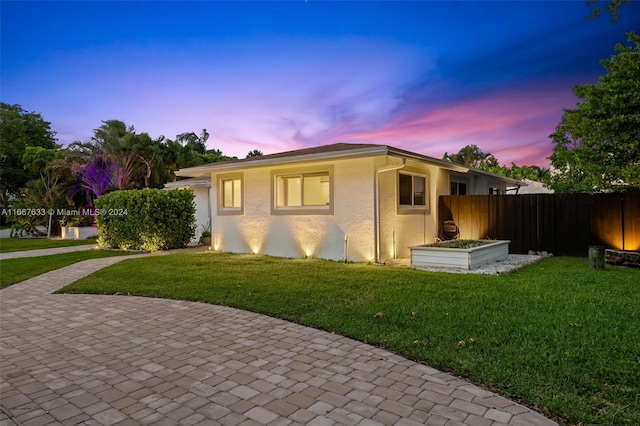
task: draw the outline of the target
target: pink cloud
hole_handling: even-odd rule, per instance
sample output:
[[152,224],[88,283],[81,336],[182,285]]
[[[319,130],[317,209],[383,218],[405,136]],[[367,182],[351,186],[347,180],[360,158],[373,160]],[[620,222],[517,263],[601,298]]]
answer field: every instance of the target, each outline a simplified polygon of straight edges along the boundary
[[408,109],[401,115],[390,121],[370,130],[358,131],[346,131],[340,128],[330,130],[332,141],[364,141],[387,144],[434,156],[440,157],[446,152],[456,152],[465,145],[476,144],[484,151],[493,153],[501,163],[533,164],[548,166],[546,158],[551,154],[552,145],[548,137],[560,120],[563,109],[575,105],[575,98],[566,85],[553,84],[541,87],[521,86],[510,91],[490,94],[486,96],[469,99],[441,108],[432,110],[424,106],[417,106],[413,109]]

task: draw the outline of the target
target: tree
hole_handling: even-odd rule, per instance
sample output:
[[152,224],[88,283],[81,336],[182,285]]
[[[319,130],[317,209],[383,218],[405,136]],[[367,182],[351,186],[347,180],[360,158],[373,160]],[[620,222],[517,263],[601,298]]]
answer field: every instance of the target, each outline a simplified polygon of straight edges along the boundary
[[630,32],[627,39],[636,46],[615,45],[615,49],[618,53],[607,60],[601,60],[602,64],[607,71],[606,75],[601,76],[596,84],[588,84],[573,87],[574,94],[585,101],[578,102],[576,108],[565,110],[560,122],[550,137],[555,145],[550,160],[553,169],[548,186],[557,192],[596,192],[631,188],[640,189],[640,36]]
[[19,188],[23,187],[28,181],[38,176],[23,167],[22,158],[26,147],[30,146],[48,149],[59,149],[55,136],[55,132],[50,129],[50,123],[45,121],[40,114],[25,111],[20,105],[11,105],[4,103],[0,103],[0,205],[8,207],[10,198],[18,194]]
[[494,156],[490,153],[484,153],[477,145],[473,144],[464,147],[459,150],[458,153],[452,154],[445,152],[443,159],[468,167],[479,168]]
[[615,23],[620,19],[620,11],[624,5],[629,4],[630,0],[605,0],[605,5],[601,7],[599,0],[587,0],[586,3],[591,9],[591,18],[596,19],[600,17],[602,11],[608,12],[610,15],[610,22]]
[[246,158],[262,156],[263,155],[262,151],[258,150],[259,149],[254,149],[247,154]]

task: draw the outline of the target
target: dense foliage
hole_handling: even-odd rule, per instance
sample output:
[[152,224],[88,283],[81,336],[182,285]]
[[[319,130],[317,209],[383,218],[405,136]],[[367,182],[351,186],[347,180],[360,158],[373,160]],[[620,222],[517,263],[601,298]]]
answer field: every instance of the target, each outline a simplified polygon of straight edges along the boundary
[[600,77],[596,84],[587,84],[574,87],[574,94],[581,99],[576,108],[565,110],[561,120],[551,137],[555,146],[550,160],[554,171],[548,185],[557,192],[596,192],[627,189],[640,189],[640,36],[629,32],[628,41],[634,45],[626,46],[618,43],[615,48],[618,53],[609,59],[600,61],[607,71],[606,75]]
[[131,249],[153,251],[186,247],[196,232],[194,193],[189,190],[172,190],[144,189],[140,190],[117,191],[104,195],[95,201],[96,213],[96,220],[99,232],[98,243],[102,246],[121,249]]
[[[58,213],[71,209],[75,210],[94,207],[94,200],[111,191],[147,188],[161,188],[166,183],[176,180],[175,170],[233,158],[223,155],[219,149],[207,149],[209,134],[204,128],[198,136],[193,132],[178,134],[173,141],[163,136],[154,139],[119,120],[106,120],[98,127],[90,140],[74,142],[65,148],[56,144],[55,134],[39,114],[26,112],[18,105],[9,105],[1,103],[0,111],[0,206],[10,213],[1,217],[3,225],[6,221],[12,224],[14,234],[59,234],[60,224],[73,225],[80,223],[91,224],[93,217],[67,216]],[[39,214],[11,214],[11,212],[35,211]],[[250,155],[261,155],[261,151],[253,150]]]
[[527,179],[540,182],[545,182],[549,175],[549,170],[535,165],[531,166],[524,165],[519,166],[512,162],[510,167],[499,164],[498,160],[490,153],[484,152],[476,145],[472,144],[462,148],[456,153],[450,154],[446,151],[442,159],[469,167],[474,168],[518,180]]
[[45,121],[40,114],[25,111],[20,105],[11,105],[0,102],[0,205],[5,207],[9,205],[10,198],[14,194],[30,180],[37,178],[37,174],[30,170],[26,170],[23,166],[22,158],[27,147],[41,147],[45,149],[58,149],[55,132],[50,129],[50,123]]

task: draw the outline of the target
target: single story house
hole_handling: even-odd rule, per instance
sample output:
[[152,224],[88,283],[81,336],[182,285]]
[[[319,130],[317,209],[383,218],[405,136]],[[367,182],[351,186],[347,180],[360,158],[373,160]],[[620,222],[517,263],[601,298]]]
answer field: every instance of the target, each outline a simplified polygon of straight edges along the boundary
[[409,246],[434,242],[439,232],[437,213],[438,195],[493,194],[503,193],[507,186],[519,185],[518,181],[386,145],[337,143],[329,145],[203,165],[179,170],[176,175],[195,179],[171,183],[170,187],[189,187],[192,182],[196,187],[209,179],[210,191],[207,195],[213,246],[215,250],[243,253],[258,253],[287,257],[317,257],[335,260],[383,262],[390,259],[409,256]]

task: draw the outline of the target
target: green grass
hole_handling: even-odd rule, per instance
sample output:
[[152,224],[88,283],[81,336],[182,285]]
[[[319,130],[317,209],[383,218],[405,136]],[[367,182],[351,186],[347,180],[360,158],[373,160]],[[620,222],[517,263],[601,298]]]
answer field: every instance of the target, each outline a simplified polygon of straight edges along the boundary
[[5,253],[19,251],[54,248],[61,247],[81,245],[95,245],[97,244],[95,240],[65,240],[41,238],[0,238],[0,253]]
[[586,258],[549,258],[508,275],[492,276],[446,274],[359,264],[347,264],[311,259],[282,259],[262,256],[198,253],[125,260],[62,289],[72,293],[116,293],[190,300],[230,306],[271,315],[344,335],[385,348],[469,379],[501,394],[520,401],[566,423],[640,424],[640,270],[607,267],[603,270],[590,270]]
[[53,255],[12,259],[8,259],[0,261],[0,289],[50,271],[64,267],[84,260],[98,258],[124,255],[128,253],[100,250],[85,251],[57,254]]

